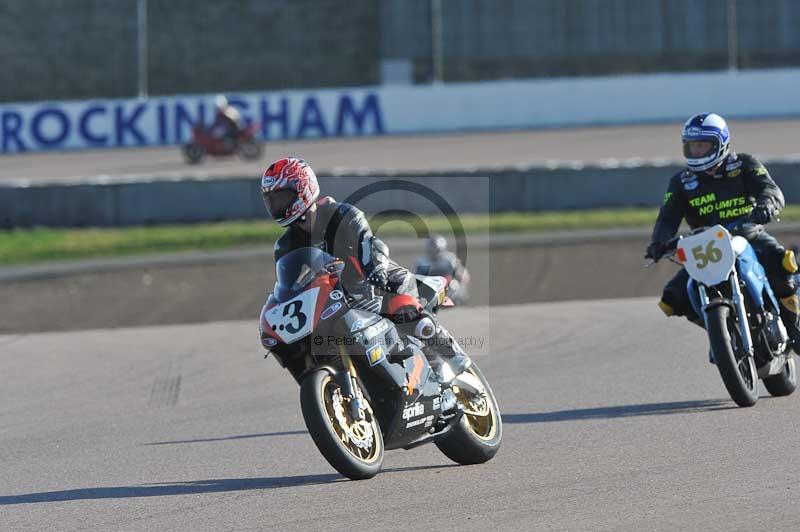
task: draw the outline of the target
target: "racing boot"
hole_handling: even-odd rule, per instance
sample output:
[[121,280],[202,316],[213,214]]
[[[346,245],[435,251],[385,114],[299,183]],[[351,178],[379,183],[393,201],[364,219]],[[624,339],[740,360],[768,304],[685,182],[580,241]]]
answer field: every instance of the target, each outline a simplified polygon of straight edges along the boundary
[[455,377],[470,367],[472,361],[447,330],[426,315],[417,323],[414,334],[424,342],[429,361],[440,382],[446,384],[452,381]]
[[792,348],[796,354],[800,354],[800,297],[796,294],[789,297],[780,299],[781,309],[780,315],[792,343]]
[[783,294],[790,293],[790,296],[780,298],[780,312],[783,323],[792,342],[792,347],[795,353],[800,354],[800,296],[800,287],[796,281],[798,269],[796,258],[793,250],[789,249],[785,251],[782,263],[783,270],[786,272],[786,285],[782,286],[778,292]]

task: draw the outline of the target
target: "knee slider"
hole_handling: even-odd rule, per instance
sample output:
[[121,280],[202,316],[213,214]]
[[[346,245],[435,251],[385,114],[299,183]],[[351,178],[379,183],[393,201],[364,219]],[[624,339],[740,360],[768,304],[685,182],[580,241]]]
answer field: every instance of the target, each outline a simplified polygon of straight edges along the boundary
[[800,314],[800,298],[796,295],[791,295],[793,296],[782,298],[780,299],[780,303],[785,309],[794,314]]
[[799,268],[796,259],[795,254],[793,250],[786,250],[783,257],[782,261],[782,265],[785,271],[791,274],[796,273]]

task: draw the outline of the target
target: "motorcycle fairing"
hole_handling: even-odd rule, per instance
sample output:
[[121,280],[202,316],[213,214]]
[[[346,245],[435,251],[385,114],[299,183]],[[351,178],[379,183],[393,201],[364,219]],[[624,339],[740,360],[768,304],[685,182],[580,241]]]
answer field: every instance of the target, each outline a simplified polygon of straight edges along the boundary
[[269,298],[261,313],[261,331],[279,342],[288,344],[293,343],[307,336],[317,328],[322,313],[332,302],[329,297],[333,288],[330,277],[318,277],[304,290],[294,297],[282,302],[277,302],[273,296]]
[[402,405],[395,410],[394,417],[387,425],[385,442],[387,449],[401,448],[418,439],[431,431],[441,414],[441,389],[427,360],[423,353],[418,350],[414,355],[404,360],[402,364],[405,371],[406,381],[405,386],[406,392],[402,398]]
[[735,237],[746,244],[737,257],[737,266],[740,277],[745,283],[745,289],[750,296],[752,301],[760,308],[764,308],[764,294],[771,301],[773,310],[779,309],[778,302],[768,281],[765,270],[758,260],[757,256],[752,246],[743,238],[739,237]]
[[349,309],[341,318],[341,323],[344,324],[344,329],[341,333],[348,335],[357,333],[381,321],[383,319],[379,315],[369,312],[357,309]]

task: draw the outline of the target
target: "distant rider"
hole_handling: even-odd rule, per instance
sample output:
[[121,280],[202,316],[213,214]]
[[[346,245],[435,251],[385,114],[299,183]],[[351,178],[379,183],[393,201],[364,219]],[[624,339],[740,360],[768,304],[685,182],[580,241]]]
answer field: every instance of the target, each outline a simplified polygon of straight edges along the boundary
[[443,276],[451,279],[450,286],[454,293],[466,294],[465,288],[471,278],[458,257],[447,249],[447,242],[443,235],[432,233],[426,242],[426,254],[417,258],[415,272],[422,275],[437,276]]
[[[665,243],[676,235],[682,220],[686,221],[691,228],[707,227],[719,224],[726,226],[738,221],[751,222],[757,225],[750,231],[738,233],[749,241],[765,270],[771,286],[781,304],[781,316],[797,352],[800,345],[800,329],[798,325],[800,306],[792,276],[798,269],[794,252],[785,248],[764,230],[763,225],[773,220],[784,206],[784,196],[762,163],[750,154],[732,152],[730,148],[730,134],[725,120],[717,114],[703,113],[692,116],[684,125],[682,133],[683,151],[688,167],[671,178],[645,257],[657,260],[666,252]],[[694,311],[687,292],[688,273],[682,268],[665,286],[659,306],[666,315],[686,316],[690,321],[702,325],[703,321]]]
[[224,95],[220,94],[216,98],[215,102],[216,106],[216,113],[214,121],[210,128],[211,135],[219,139],[223,139],[226,151],[233,151],[237,140],[238,134],[242,126],[242,118],[240,113],[234,106],[230,105],[227,99]]
[[[304,247],[316,247],[344,261],[345,268],[342,274],[342,282],[347,293],[355,296],[363,294],[363,280],[384,294],[382,308],[375,309],[397,323],[412,323],[422,317],[415,278],[409,271],[390,260],[388,246],[374,235],[362,211],[347,203],[338,203],[331,197],[319,198],[320,191],[315,173],[304,160],[291,157],[275,161],[264,171],[261,188],[264,203],[269,214],[279,225],[288,229],[275,245],[274,252],[276,262],[288,252]],[[448,361],[456,373],[466,368],[469,360],[447,331],[437,324],[437,335],[433,340],[440,347],[439,352],[450,357]]]

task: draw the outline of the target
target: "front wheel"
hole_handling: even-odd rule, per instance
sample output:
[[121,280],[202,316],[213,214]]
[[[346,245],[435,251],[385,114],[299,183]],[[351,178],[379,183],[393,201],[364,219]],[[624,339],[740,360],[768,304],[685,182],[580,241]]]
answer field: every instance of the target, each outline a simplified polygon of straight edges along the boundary
[[484,463],[491,459],[499,449],[502,437],[502,420],[497,402],[488,382],[477,366],[473,363],[464,373],[469,374],[476,378],[480,384],[481,391],[476,394],[462,388],[454,387],[459,402],[464,408],[464,412],[459,422],[445,438],[436,442],[437,447],[449,458],[455,462],[464,465]]
[[795,391],[797,384],[796,363],[793,355],[792,354],[783,369],[782,373],[764,378],[763,380],[766,390],[773,396],[786,396],[790,395]]
[[309,432],[318,449],[328,462],[341,474],[353,480],[367,479],[376,475],[381,467],[384,451],[384,446],[380,428],[365,398],[361,400],[366,404],[365,418],[361,420],[353,420],[350,414],[349,401],[342,396],[340,388],[329,371],[322,369],[307,375],[302,382],[300,396],[302,413]]
[[730,307],[721,304],[707,310],[707,330],[711,348],[716,366],[729,393],[734,402],[741,407],[753,406],[758,401],[758,376],[753,357],[749,355],[738,354],[741,348],[741,340],[735,317],[731,312]]

